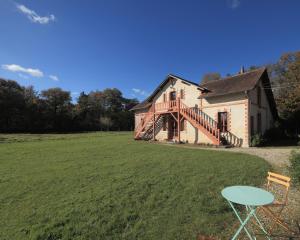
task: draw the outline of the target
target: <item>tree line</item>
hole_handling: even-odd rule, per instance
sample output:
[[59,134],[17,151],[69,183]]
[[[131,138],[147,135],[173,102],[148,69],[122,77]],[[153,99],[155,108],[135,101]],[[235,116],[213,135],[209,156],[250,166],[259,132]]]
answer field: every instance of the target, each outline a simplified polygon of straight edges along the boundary
[[[266,64],[267,69],[270,80],[280,119],[278,123],[277,122],[277,127],[284,131],[289,135],[299,137],[300,131],[300,51],[296,51],[282,54],[280,58],[274,63],[270,64]],[[210,82],[208,81],[221,79],[221,74],[217,72],[211,72],[213,73],[208,73],[203,76],[200,83]],[[254,70],[262,66],[251,66],[246,71]],[[230,74],[225,75],[230,77]]]
[[[75,103],[73,103],[70,92],[57,88],[52,88],[39,92],[35,91],[32,86],[24,87],[14,81],[0,79],[0,132],[60,132],[83,131],[110,130],[133,130],[134,126],[134,114],[128,110],[139,102],[135,99],[128,99],[122,96],[122,92],[115,88],[109,88],[102,91],[93,91],[89,93],[82,92]],[[267,67],[272,86],[275,99],[280,118],[279,124],[282,129],[292,135],[299,135],[300,131],[300,51],[283,54],[276,63],[268,64]],[[221,78],[221,74],[217,73],[209,73],[204,76],[202,81],[208,81]],[[245,71],[249,71],[257,68],[260,66],[252,66]]]
[[61,88],[51,88],[37,93],[32,86],[26,87],[19,85],[16,81],[0,79],[0,132],[29,132],[33,133],[52,132],[96,131],[99,130],[116,130],[120,131],[127,130],[132,130],[134,127],[134,114],[128,110],[139,102],[135,99],[128,99],[122,96],[121,91],[115,88],[109,88],[102,91],[93,91],[89,93],[82,92],[79,96],[76,103],[73,103],[70,92],[62,90]]

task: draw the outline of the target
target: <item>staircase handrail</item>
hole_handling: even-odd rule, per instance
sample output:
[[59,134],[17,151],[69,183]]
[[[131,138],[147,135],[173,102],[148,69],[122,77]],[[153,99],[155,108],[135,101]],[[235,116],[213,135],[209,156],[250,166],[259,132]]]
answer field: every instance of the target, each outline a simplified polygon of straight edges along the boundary
[[150,121],[153,116],[154,112],[154,105],[153,103],[149,110],[146,114],[146,115],[141,121],[137,127],[136,131],[135,132],[135,137],[137,137],[144,128],[149,121]]
[[180,102],[180,112],[185,115],[197,122],[200,125],[216,138],[217,142],[221,141],[220,140],[220,130],[216,121],[207,114],[202,111],[199,109],[193,107],[189,107],[186,105],[181,101]]

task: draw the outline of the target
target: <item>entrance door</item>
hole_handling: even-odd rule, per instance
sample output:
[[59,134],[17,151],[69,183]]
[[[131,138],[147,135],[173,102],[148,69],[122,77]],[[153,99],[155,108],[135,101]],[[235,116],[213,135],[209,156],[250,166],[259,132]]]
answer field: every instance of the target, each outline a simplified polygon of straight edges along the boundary
[[168,133],[168,139],[172,140],[173,139],[176,137],[177,137],[178,133],[178,127],[177,120],[176,122],[172,116],[170,119],[169,117],[169,121],[168,124],[169,122]]
[[226,132],[227,130],[227,112],[218,112],[218,127],[220,130],[220,132]]

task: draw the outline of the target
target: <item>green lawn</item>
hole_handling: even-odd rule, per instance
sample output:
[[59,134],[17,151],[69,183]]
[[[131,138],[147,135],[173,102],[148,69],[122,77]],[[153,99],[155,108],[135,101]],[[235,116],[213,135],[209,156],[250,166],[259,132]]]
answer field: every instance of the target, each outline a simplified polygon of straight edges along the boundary
[[39,135],[0,135],[0,239],[14,240],[23,239],[99,239],[195,239],[198,233],[209,235],[227,236],[234,218],[230,209],[219,193],[225,186],[237,184],[261,185],[269,166],[260,158],[242,154],[174,147],[132,140],[133,133],[90,133],[88,134]]

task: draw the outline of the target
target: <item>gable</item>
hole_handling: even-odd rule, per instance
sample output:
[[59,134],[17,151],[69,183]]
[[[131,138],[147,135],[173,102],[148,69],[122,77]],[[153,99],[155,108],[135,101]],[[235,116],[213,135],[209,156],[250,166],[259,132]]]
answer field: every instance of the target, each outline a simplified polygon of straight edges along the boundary
[[182,78],[175,75],[169,74],[164,81],[162,81],[160,85],[155,89],[149,97],[142,102],[133,107],[131,110],[135,111],[135,110],[148,108],[151,106],[154,99],[157,99],[157,95],[161,94],[162,91],[165,91],[166,87],[167,86],[168,86],[174,82],[179,82],[187,86],[194,86],[196,91],[197,87],[200,90],[204,90],[203,88],[199,87],[199,85],[198,84],[188,80]]

